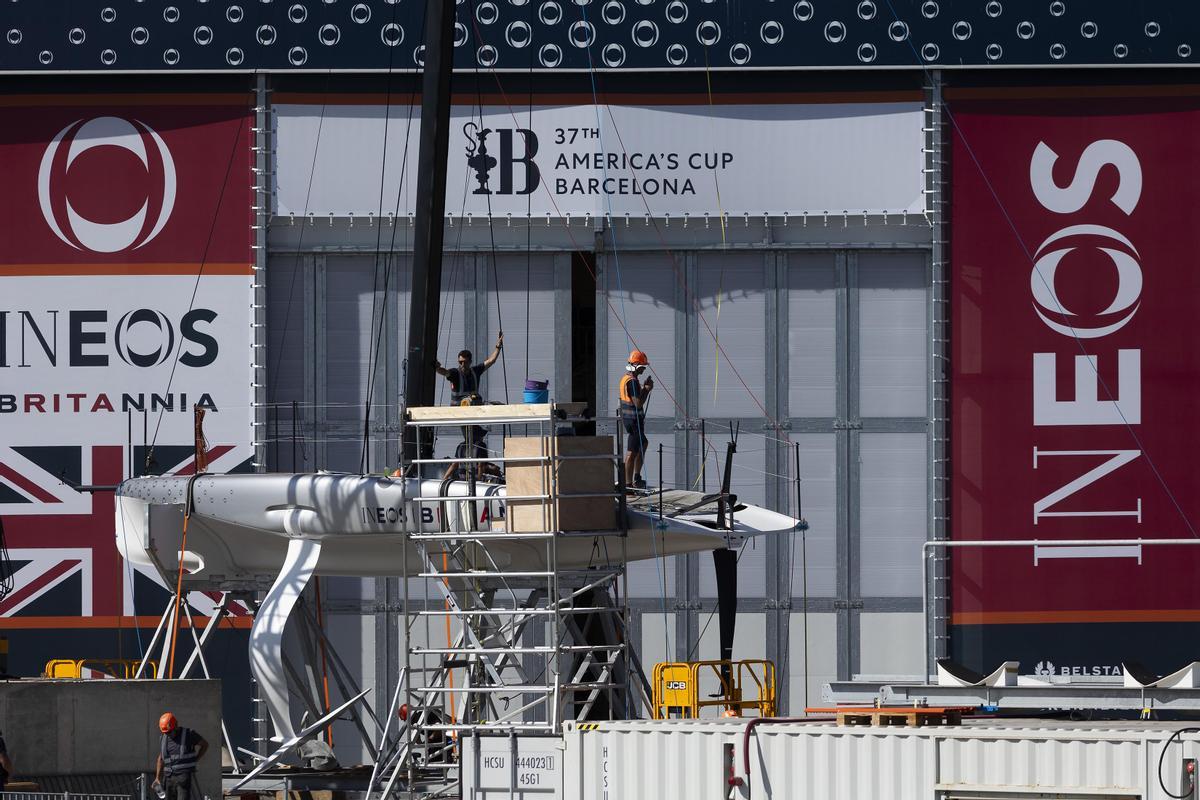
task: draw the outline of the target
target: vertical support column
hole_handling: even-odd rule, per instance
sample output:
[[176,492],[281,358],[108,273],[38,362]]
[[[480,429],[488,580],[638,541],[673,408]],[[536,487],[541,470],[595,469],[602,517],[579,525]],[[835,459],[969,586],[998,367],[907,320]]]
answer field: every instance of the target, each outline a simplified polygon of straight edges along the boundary
[[[766,408],[769,418],[763,424],[765,455],[766,484],[765,500],[769,508],[787,512],[786,482],[775,476],[791,473],[786,467],[787,452],[778,441],[787,430],[787,403],[780,389],[787,384],[781,378],[782,368],[786,367],[786,327],[781,323],[780,272],[785,255],[769,249],[764,255],[764,337],[766,345]],[[765,657],[776,665],[778,677],[777,700],[781,710],[787,709],[787,639],[791,591],[788,558],[788,541],[774,536],[767,537],[766,592],[764,606],[766,640]]]
[[[252,464],[256,472],[265,472],[267,468],[268,375],[267,370],[267,252],[268,228],[274,205],[270,148],[274,121],[271,110],[267,75],[259,72],[255,77],[253,104],[254,124],[252,129],[254,153],[252,175],[254,221],[252,250],[253,264],[251,332],[252,350],[252,413],[253,449]],[[262,694],[263,689],[256,680],[252,680],[252,737],[256,743],[266,742],[273,733]]]
[[[934,540],[948,539],[949,497],[949,419],[949,277],[947,271],[948,224],[946,217],[946,176],[945,127],[942,71],[927,72],[930,81],[925,88],[925,213],[931,227],[931,252],[929,262],[930,307],[928,312],[930,341],[929,354],[930,386],[928,411],[930,419],[928,448],[930,493],[928,513]],[[924,592],[929,600],[925,606],[926,664],[927,675],[932,674],[935,659],[948,656],[949,632],[949,557],[947,549],[939,549],[926,556],[932,559]]]
[[[609,335],[609,284],[607,260],[602,236],[596,235],[595,240],[596,305],[596,419],[611,423],[615,412],[612,399],[613,395],[612,382],[616,378],[611,378],[608,373]],[[598,428],[598,434],[603,432]]]
[[861,448],[860,371],[860,309],[858,253],[852,250],[846,256],[846,368],[847,375],[846,422],[847,482],[848,492],[847,515],[847,602],[842,614],[846,620],[848,650],[846,667],[848,680],[859,671],[861,647],[860,615],[862,606],[861,567]]
[[403,373],[402,354],[400,348],[400,314],[401,285],[403,278],[403,257],[391,251],[388,256],[390,275],[385,294],[385,308],[384,337],[382,342],[384,365],[384,395],[381,401],[383,410],[379,418],[384,422],[384,435],[381,442],[380,465],[388,469],[398,465],[400,448],[399,401],[404,378]]
[[313,348],[310,352],[313,356],[315,383],[312,394],[314,405],[311,411],[313,446],[313,469],[321,469],[329,467],[327,440],[328,422],[328,322],[327,318],[328,278],[327,259],[324,254],[317,254],[312,258],[311,317],[311,325]]
[[[572,253],[554,253],[552,258],[556,346],[554,361],[554,373],[550,389],[550,396],[558,402],[574,401],[572,379],[573,329],[572,320]],[[598,340],[597,345],[598,350],[606,345]],[[523,359],[520,363],[520,369],[524,369]],[[531,375],[523,375],[527,380]]]
[[[698,385],[695,377],[698,355],[696,334],[698,321],[690,306],[687,287],[695,288],[698,266],[696,253],[690,252],[682,256],[684,281],[675,283],[675,353],[676,397],[680,399],[683,409],[675,408],[675,472],[677,482],[686,482],[694,462],[691,440],[698,439],[689,429],[690,420],[698,411]],[[675,556],[675,581],[676,599],[674,604],[676,641],[675,647],[677,660],[685,661],[698,656],[697,643],[699,632],[699,558],[697,554]],[[652,457],[653,453],[647,453],[647,461]]]
[[254,154],[252,172],[254,222],[252,251],[254,276],[251,291],[252,391],[253,466],[257,472],[265,472],[267,468],[268,411],[267,374],[267,234],[273,204],[271,159],[270,150],[272,121],[267,75],[260,73],[255,76],[254,101],[253,150]]
[[850,496],[850,455],[848,421],[849,417],[850,372],[848,262],[847,254],[843,251],[837,253],[835,263],[837,288],[835,316],[836,324],[836,415],[835,419],[836,461],[836,542],[835,547],[836,569],[834,608],[836,613],[837,675],[838,680],[849,680],[850,673],[851,628],[849,610],[851,591],[850,573],[851,569]]

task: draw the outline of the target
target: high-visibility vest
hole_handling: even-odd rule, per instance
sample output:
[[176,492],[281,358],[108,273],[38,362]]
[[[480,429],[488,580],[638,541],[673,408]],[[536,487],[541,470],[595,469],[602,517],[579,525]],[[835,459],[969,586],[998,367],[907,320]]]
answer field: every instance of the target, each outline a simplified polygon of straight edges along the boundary
[[475,371],[474,366],[464,370],[457,368],[458,376],[458,380],[457,389],[452,391],[451,397],[453,404],[458,405],[463,400],[479,393],[478,388],[478,376]]
[[196,748],[191,745],[195,733],[186,727],[180,727],[178,746],[172,754],[168,749],[169,737],[166,733],[162,735],[160,745],[160,754],[162,758],[165,773],[169,775],[178,775],[195,771],[197,764]]
[[628,373],[622,377],[619,386],[619,409],[622,419],[637,419],[643,413],[633,401],[643,399],[642,387],[636,376],[632,373]]

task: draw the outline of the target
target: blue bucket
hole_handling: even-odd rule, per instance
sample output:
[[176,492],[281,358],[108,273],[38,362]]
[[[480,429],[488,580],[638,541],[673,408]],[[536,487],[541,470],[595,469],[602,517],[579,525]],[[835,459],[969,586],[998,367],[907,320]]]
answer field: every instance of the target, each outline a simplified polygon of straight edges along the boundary
[[524,402],[529,404],[546,403],[549,401],[549,396],[548,387],[549,381],[542,381],[529,379],[525,381],[524,394]]

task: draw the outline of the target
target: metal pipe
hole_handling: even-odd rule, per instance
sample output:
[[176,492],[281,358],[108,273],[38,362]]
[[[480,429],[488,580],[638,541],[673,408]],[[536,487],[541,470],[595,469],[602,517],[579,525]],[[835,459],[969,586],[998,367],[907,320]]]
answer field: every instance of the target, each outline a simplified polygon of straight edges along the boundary
[[764,724],[800,723],[808,721],[804,718],[789,718],[761,717],[750,720],[745,727],[743,737],[743,767],[744,777],[734,776],[729,779],[732,786],[743,786],[748,784],[751,772],[749,750],[749,742],[755,728]]

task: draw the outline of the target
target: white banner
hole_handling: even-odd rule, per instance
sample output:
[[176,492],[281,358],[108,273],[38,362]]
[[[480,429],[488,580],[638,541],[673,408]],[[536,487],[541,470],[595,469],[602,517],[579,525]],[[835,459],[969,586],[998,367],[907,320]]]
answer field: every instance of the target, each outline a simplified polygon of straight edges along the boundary
[[248,457],[251,426],[250,281],[245,274],[192,276],[118,275],[3,278],[4,301],[0,314],[0,439],[6,447],[58,445],[126,444],[129,433],[129,414],[134,414],[134,444],[141,444],[144,412],[147,416],[150,437],[162,445],[184,445],[193,443],[193,405],[206,408],[205,433],[210,445],[237,445],[243,458]]
[[[575,217],[764,215],[920,213],[923,208],[922,110],[918,103],[741,105],[648,107],[616,105],[518,108],[457,106],[452,109],[446,211],[449,216]],[[419,106],[333,105],[277,105],[277,215],[365,217],[382,213],[412,214],[418,156]]]

